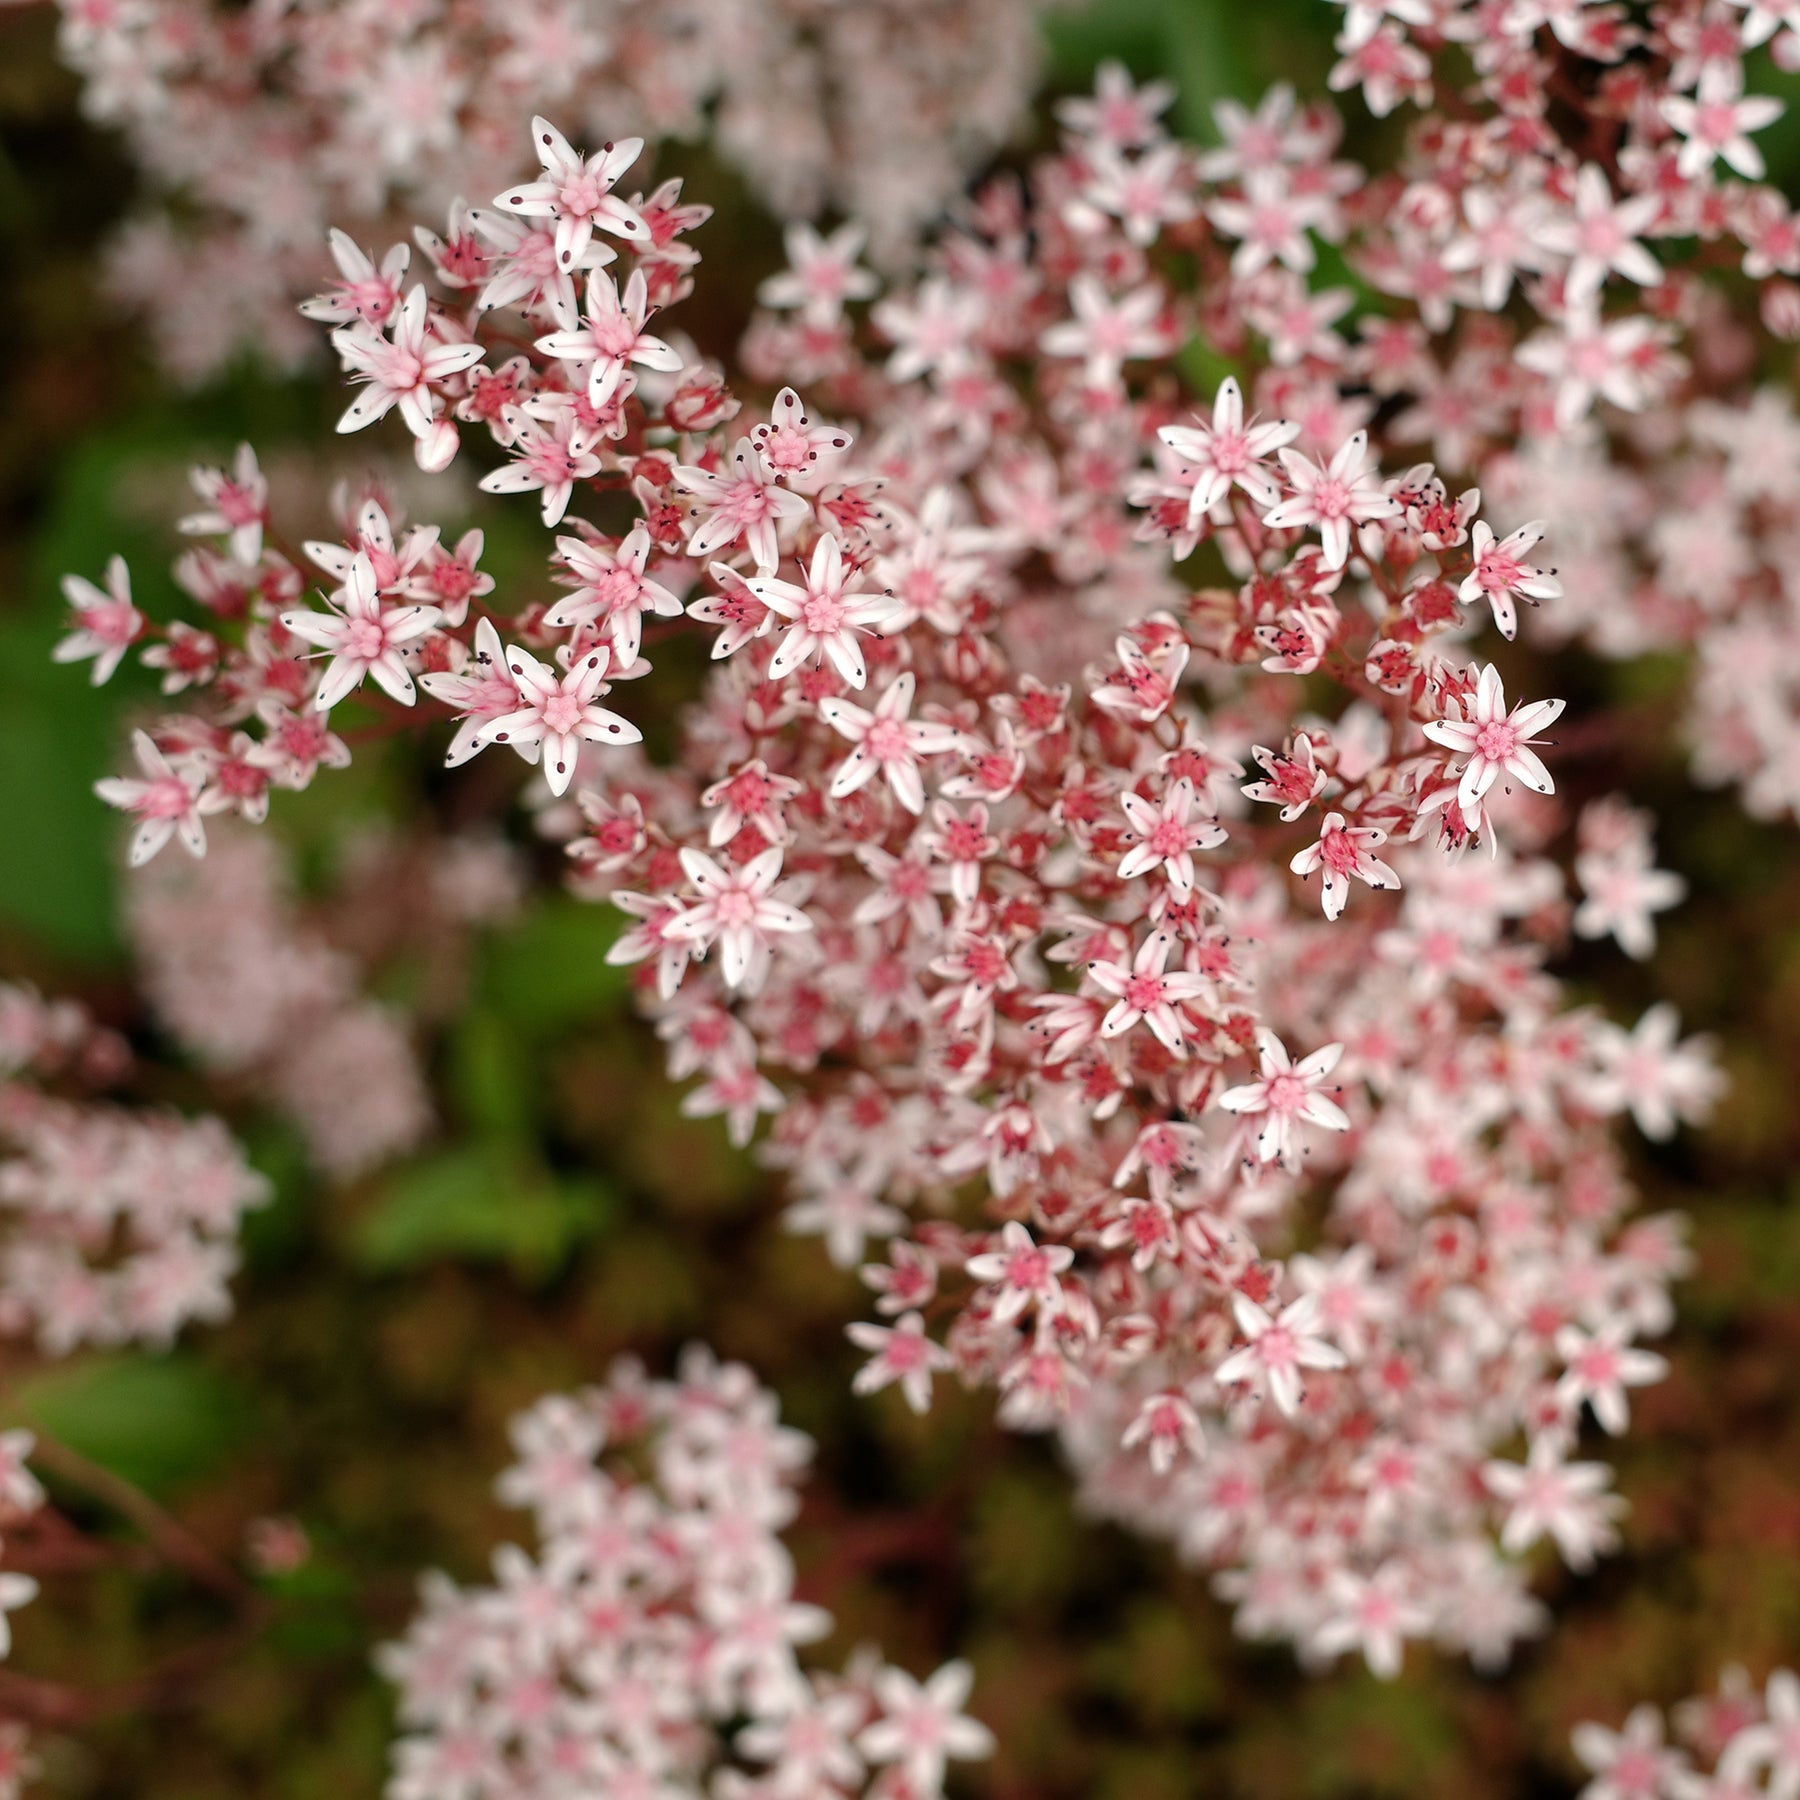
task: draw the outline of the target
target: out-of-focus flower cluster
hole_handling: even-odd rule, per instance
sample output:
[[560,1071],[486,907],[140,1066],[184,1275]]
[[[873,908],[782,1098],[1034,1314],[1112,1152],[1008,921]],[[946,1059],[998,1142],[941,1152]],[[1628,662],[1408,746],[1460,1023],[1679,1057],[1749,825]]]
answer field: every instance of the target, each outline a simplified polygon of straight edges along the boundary
[[866,1793],[887,1800],[934,1800],[949,1761],[987,1756],[991,1734],[961,1710],[971,1687],[969,1666],[951,1662],[922,1683],[865,1649],[838,1676],[801,1666],[799,1649],[831,1634],[831,1615],[796,1598],[794,1564],[779,1535],[798,1512],[796,1487],[813,1448],[806,1436],[779,1423],[775,1399],[746,1369],[693,1350],[674,1381],[651,1381],[634,1362],[617,1364],[602,1387],[541,1400],[511,1424],[517,1462],[499,1479],[500,1498],[534,1514],[538,1552],[506,1544],[494,1554],[494,1584],[471,1590],[428,1576],[421,1615],[381,1661],[399,1688],[402,1729],[388,1791],[393,1800],[509,1800],[518,1794],[581,1790],[734,1800]]
[[45,1353],[59,1356],[83,1344],[168,1343],[189,1320],[217,1320],[227,1314],[240,1216],[267,1199],[267,1188],[220,1121],[54,1094],[43,1083],[107,1084],[125,1073],[131,1060],[125,1044],[70,1002],[47,1002],[27,987],[0,985],[0,1331],[34,1339]]
[[[1706,785],[1737,785],[1751,814],[1769,819],[1800,817],[1800,593],[1789,555],[1800,516],[1800,426],[1787,390],[1765,385],[1744,402],[1698,397],[1621,426],[1616,444],[1590,432],[1536,443],[1493,459],[1490,491],[1509,513],[1540,513],[1558,543],[1559,567],[1572,604],[1544,620],[1547,639],[1578,637],[1609,658],[1681,651],[1688,660],[1686,732],[1695,776]],[[1733,337],[1735,322],[1715,319],[1713,337]]]
[[[128,918],[145,988],[165,1029],[212,1070],[246,1080],[299,1125],[317,1165],[338,1177],[349,1177],[418,1143],[431,1123],[430,1103],[405,1024],[397,1013],[364,995],[355,961],[309,926],[294,902],[278,842],[261,833],[223,833],[203,862],[161,860],[128,893]],[[415,891],[410,900],[416,916],[428,912],[430,895]]]
[[1726,1669],[1715,1692],[1684,1700],[1673,1709],[1674,1742],[1661,1709],[1649,1704],[1638,1705],[1617,1731],[1589,1721],[1573,1732],[1573,1751],[1591,1777],[1581,1791],[1581,1800],[1789,1800],[1800,1791],[1800,1678],[1784,1668],[1773,1672],[1760,1693],[1740,1667]]
[[780,215],[806,218],[831,205],[868,221],[886,253],[898,252],[1019,123],[1038,70],[1038,0],[456,0],[442,7],[329,0],[245,7],[224,0],[60,0],[62,56],[84,79],[83,107],[95,122],[121,130],[160,203],[128,227],[112,248],[112,282],[119,295],[147,312],[164,358],[180,375],[204,377],[246,347],[278,362],[296,362],[312,348],[291,303],[318,283],[326,227],[377,220],[400,204],[433,210],[491,183],[498,160],[512,155],[520,118],[553,106],[593,136],[634,133],[655,141],[706,136]]
[[[1662,1007],[1631,1032],[1564,1004],[1546,964],[1573,925],[1638,951],[1672,893],[1628,808],[1592,813],[1575,856],[1585,905],[1570,908],[1543,745],[1561,701],[1508,702],[1498,667],[1466,659],[1467,636],[1560,594],[1529,522],[1502,536],[1426,463],[1382,472],[1398,423],[1326,316],[1292,339],[1244,160],[1250,148],[1318,202],[1293,229],[1339,233],[1348,189],[1327,118],[1280,102],[1206,170],[1156,124],[1165,96],[1107,73],[1093,99],[1066,103],[1064,150],[982,192],[918,279],[875,303],[855,234],[799,239],[744,347],[752,377],[785,387],[754,415],[651,314],[687,290],[703,208],[617,199],[635,143],[586,152],[535,120],[541,175],[494,200],[510,238],[458,211],[430,253],[443,298],[391,276],[375,301],[320,297],[357,392],[343,430],[398,410],[426,469],[446,465],[470,425],[504,455],[483,488],[536,494],[555,539],[552,595],[493,615],[481,545],[365,507],[344,540],[305,546],[332,585],[323,604],[302,605],[298,555],[274,552],[255,460],[200,473],[205,645],[168,630],[148,652],[197,703],[139,735],[141,778],[102,789],[137,818],[140,857],[227,807],[260,818],[270,791],[348,758],[331,716],[354,695],[398,723],[419,693],[458,720],[449,762],[506,746],[541,769],[539,829],[568,842],[578,890],[628,913],[614,959],[632,965],[692,1114],[717,1116],[789,1174],[794,1229],[815,1232],[877,1292],[860,1387],[895,1385],[922,1410],[940,1370],[995,1387],[1009,1425],[1062,1432],[1091,1502],[1217,1567],[1243,1628],[1392,1672],[1412,1637],[1496,1660],[1538,1620],[1517,1556],[1547,1538],[1578,1568],[1614,1541],[1606,1466],[1574,1459],[1583,1410],[1619,1431],[1685,1256],[1671,1220],[1634,1221],[1608,1122],[1627,1111],[1654,1137],[1706,1112],[1718,1077]],[[686,614],[711,630],[714,670],[670,765],[651,765],[612,698]],[[1183,405],[1173,358],[1192,339],[1216,369],[1202,417]],[[147,629],[135,613],[84,624],[102,661]]]

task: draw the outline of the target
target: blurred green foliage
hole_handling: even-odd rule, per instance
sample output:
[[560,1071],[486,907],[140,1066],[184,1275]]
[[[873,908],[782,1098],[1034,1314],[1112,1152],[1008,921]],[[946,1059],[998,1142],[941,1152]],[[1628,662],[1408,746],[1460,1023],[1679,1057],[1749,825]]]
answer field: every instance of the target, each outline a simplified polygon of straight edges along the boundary
[[232,1451],[243,1451],[254,1413],[248,1398],[222,1371],[185,1352],[165,1354],[95,1355],[51,1365],[9,1386],[0,1410],[8,1425],[23,1425],[50,1436],[153,1496],[167,1495],[213,1471]]
[[603,1229],[615,1207],[608,1188],[590,1177],[555,1178],[493,1141],[428,1157],[385,1178],[376,1199],[352,1235],[352,1253],[359,1267],[375,1273],[403,1272],[445,1256],[503,1263],[527,1280],[541,1280],[563,1264],[574,1247]]

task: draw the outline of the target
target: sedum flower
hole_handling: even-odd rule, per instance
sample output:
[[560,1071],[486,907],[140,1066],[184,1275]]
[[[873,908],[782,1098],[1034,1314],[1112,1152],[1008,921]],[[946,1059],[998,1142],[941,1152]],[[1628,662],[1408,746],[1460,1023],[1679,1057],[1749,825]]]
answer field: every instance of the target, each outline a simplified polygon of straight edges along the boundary
[[407,650],[432,629],[441,616],[439,607],[421,604],[389,607],[382,603],[371,558],[366,551],[357,553],[346,573],[343,587],[333,599],[338,609],[330,613],[294,611],[280,615],[283,629],[328,653],[329,659],[312,698],[318,711],[328,711],[372,676],[379,687],[400,705],[413,706],[416,697],[413,679],[405,659]]
[[573,780],[583,742],[620,746],[642,741],[637,727],[597,702],[605,691],[613,653],[605,645],[590,651],[562,673],[514,645],[506,649],[506,665],[520,704],[513,710],[487,720],[472,736],[474,748],[504,742],[532,761],[540,751],[545,779],[553,795],[562,795]]
[[1348,1362],[1342,1351],[1312,1331],[1318,1305],[1314,1295],[1302,1295],[1274,1315],[1241,1293],[1233,1297],[1233,1313],[1239,1328],[1249,1342],[1220,1364],[1213,1379],[1224,1385],[1250,1384],[1267,1393],[1282,1413],[1292,1417],[1300,1407],[1304,1369],[1341,1370]]
[[135,815],[139,822],[130,844],[129,859],[134,868],[152,859],[176,834],[192,856],[204,855],[206,843],[201,804],[205,777],[200,767],[191,760],[170,761],[144,730],[133,733],[133,752],[141,773],[137,778],[107,777],[94,784],[96,793],[108,804]]
[[745,585],[771,611],[789,623],[769,664],[770,677],[778,679],[813,658],[824,655],[852,687],[861,690],[867,681],[866,665],[856,638],[884,622],[893,611],[892,598],[855,587],[836,535],[821,533],[800,585],[768,575],[748,578]]
[[103,685],[115,673],[128,650],[144,633],[147,621],[132,602],[129,571],[122,557],[116,555],[108,560],[103,591],[79,576],[64,576],[61,589],[75,613],[75,629],[58,642],[51,654],[59,664],[93,658],[90,676],[94,686]]
[[924,808],[925,792],[920,771],[920,758],[944,754],[955,748],[959,736],[950,725],[909,719],[915,688],[915,675],[905,670],[889,686],[871,711],[836,696],[820,700],[820,713],[833,729],[855,746],[834,773],[828,792],[836,800],[861,790],[878,772],[907,811],[918,815]]
[[1255,1081],[1223,1091],[1217,1103],[1228,1112],[1260,1121],[1255,1138],[1257,1157],[1264,1162],[1287,1159],[1292,1152],[1296,1127],[1305,1122],[1336,1131],[1348,1131],[1350,1119],[1325,1090],[1325,1082],[1342,1057],[1343,1044],[1328,1044],[1294,1064],[1280,1038],[1266,1027],[1258,1032],[1260,1071]]
[[1490,664],[1481,671],[1474,695],[1456,702],[1464,717],[1431,721],[1424,728],[1427,736],[1465,758],[1458,786],[1458,802],[1467,813],[1477,806],[1502,775],[1510,776],[1536,793],[1553,793],[1555,785],[1533,746],[1542,741],[1534,735],[1560,716],[1566,703],[1559,699],[1521,704],[1508,712],[1498,669]]
[[643,151],[643,139],[630,136],[608,144],[595,156],[580,156],[556,127],[540,115],[531,121],[533,145],[544,172],[538,179],[510,188],[495,198],[494,204],[504,215],[523,218],[547,218],[555,221],[555,254],[563,269],[574,268],[586,253],[596,229],[638,244],[648,239],[648,229],[640,213],[611,194],[615,184]]

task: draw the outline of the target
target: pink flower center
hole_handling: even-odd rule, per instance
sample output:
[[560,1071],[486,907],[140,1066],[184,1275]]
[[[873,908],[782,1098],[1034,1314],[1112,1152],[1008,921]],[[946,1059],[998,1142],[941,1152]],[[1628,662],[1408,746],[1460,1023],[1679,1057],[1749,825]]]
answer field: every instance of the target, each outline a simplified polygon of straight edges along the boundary
[[1303,1080],[1292,1072],[1284,1071],[1271,1078],[1267,1083],[1266,1096],[1269,1110],[1276,1113],[1289,1114],[1297,1112],[1307,1099],[1307,1088]]
[[342,654],[356,661],[372,662],[382,655],[387,647],[385,630],[376,619],[355,619],[348,623],[342,641]]
[[1736,107],[1730,103],[1715,102],[1697,107],[1695,115],[1695,136],[1710,145],[1722,145],[1737,135]]
[[147,783],[135,810],[147,819],[178,819],[187,813],[192,805],[193,797],[187,786],[177,776],[159,777]]
[[864,742],[870,754],[883,763],[910,761],[910,744],[905,726],[899,720],[877,717],[866,735]]
[[1159,976],[1137,973],[1126,982],[1123,997],[1129,1008],[1140,1013],[1145,1013],[1162,1004],[1164,999],[1164,980]]
[[718,895],[714,902],[714,912],[722,927],[744,927],[753,923],[755,914],[755,902],[751,894],[744,889],[735,888]]
[[1210,447],[1212,466],[1220,473],[1234,475],[1248,468],[1253,461],[1244,438],[1234,433],[1219,433],[1213,437]]
[[574,218],[580,218],[590,215],[607,193],[607,186],[591,172],[584,168],[564,181],[558,194],[557,204],[562,213]]
[[589,329],[597,350],[602,358],[623,363],[629,359],[638,339],[639,331],[623,313],[602,313],[590,320]]
[[552,733],[563,734],[572,731],[581,720],[584,709],[583,702],[576,696],[563,692],[559,692],[549,697],[541,706],[541,715],[545,728]]
[[835,595],[824,593],[811,593],[802,604],[799,613],[800,620],[808,630],[822,636],[834,635],[842,629],[846,610],[841,599]]
[[1601,214],[1587,217],[1581,221],[1578,232],[1578,243],[1583,254],[1602,260],[1609,260],[1623,245],[1626,237],[1611,214]]
[[1048,1274],[1047,1258],[1041,1250],[1017,1251],[1007,1261],[1004,1278],[1007,1285],[1021,1289],[1035,1289],[1043,1284]]
[[1481,755],[1491,761],[1502,762],[1516,753],[1519,746],[1518,730],[1508,721],[1496,720],[1484,724],[1476,735],[1476,747]]
[[1347,517],[1352,503],[1351,491],[1342,481],[1327,475],[1317,485],[1312,496],[1314,510],[1321,521]]
[[1476,572],[1478,584],[1485,593],[1504,592],[1516,585],[1522,574],[1522,566],[1514,558],[1492,551],[1482,558]]

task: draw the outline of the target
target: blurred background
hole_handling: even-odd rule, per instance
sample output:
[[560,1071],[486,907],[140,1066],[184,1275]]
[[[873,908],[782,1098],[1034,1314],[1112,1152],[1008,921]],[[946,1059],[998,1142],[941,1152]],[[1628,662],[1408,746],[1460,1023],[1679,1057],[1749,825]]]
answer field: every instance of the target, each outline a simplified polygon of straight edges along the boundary
[[[1760,1673],[1800,1652],[1800,836],[1691,787],[1663,667],[1563,657],[1554,691],[1630,702],[1631,733],[1569,772],[1577,795],[1622,790],[1658,816],[1660,856],[1692,889],[1647,966],[1589,947],[1576,966],[1576,992],[1626,1019],[1663,997],[1720,1040],[1733,1089],[1711,1126],[1637,1162],[1647,1207],[1689,1213],[1697,1255],[1666,1382],[1641,1396],[1618,1454],[1627,1552],[1552,1592],[1556,1633],[1491,1679],[1417,1653],[1391,1685],[1347,1664],[1323,1679],[1300,1676],[1288,1651],[1241,1644],[1202,1582],[1161,1549],[1078,1519],[1051,1451],[991,1426],[989,1399],[948,1393],[922,1422],[889,1394],[852,1402],[843,1321],[862,1310],[861,1285],[781,1228],[763,1175],[712,1121],[686,1121],[605,954],[605,913],[544,895],[556,863],[530,842],[481,839],[407,743],[364,746],[325,806],[302,794],[280,811],[288,868],[239,855],[219,906],[222,933],[260,907],[354,970],[370,1012],[344,1038],[380,1072],[380,1020],[405,1020],[421,1081],[393,1076],[368,1169],[321,1167],[307,1146],[306,1111],[342,1103],[322,1074],[202,1076],[204,1057],[160,1034],[145,988],[181,980],[155,908],[184,905],[178,868],[126,919],[119,820],[91,796],[153,688],[134,667],[101,691],[48,657],[62,624],[57,578],[126,554],[145,610],[166,615],[188,468],[253,436],[283,507],[321,536],[330,496],[313,457],[342,403],[323,374],[276,379],[241,362],[201,387],[173,386],[102,289],[100,246],[140,197],[119,144],[82,120],[48,6],[0,6],[0,291],[8,295],[8,384],[0,426],[0,977],[79,997],[144,1051],[137,1097],[226,1113],[277,1196],[250,1219],[234,1317],[162,1354],[87,1354],[53,1365],[0,1348],[0,1423],[29,1424],[135,1485],[227,1561],[258,1544],[264,1600],[247,1630],[199,1585],[138,1561],[40,1545],[47,1602],[20,1615],[11,1669],[92,1691],[77,1733],[42,1733],[43,1792],[92,1798],[371,1797],[381,1790],[392,1711],[370,1651],[404,1626],[423,1567],[475,1578],[517,1522],[491,1499],[508,1417],[541,1393],[590,1381],[623,1349],[662,1367],[695,1335],[753,1364],[821,1450],[795,1543],[805,1594],[837,1612],[840,1649],[867,1635],[918,1669],[967,1653],[1000,1753],[966,1785],[995,1795],[1272,1800],[1552,1794],[1570,1791],[1569,1724],[1710,1687],[1732,1659]],[[1313,0],[1109,0],[1049,18],[1049,95],[1086,88],[1104,57],[1176,83],[1182,133],[1208,142],[1216,99],[1254,99],[1276,78],[1321,93],[1338,12]],[[704,284],[681,322],[712,353],[734,344],[757,279],[781,265],[780,230],[734,171],[702,150],[674,149],[656,164],[717,208],[702,248],[742,280]],[[536,541],[470,495],[502,593]],[[418,820],[462,845],[459,881],[428,882]],[[1800,146],[1779,128],[1764,139],[1774,181],[1794,193]],[[57,1498],[105,1538],[115,1515],[74,1486]],[[374,474],[404,497],[410,470],[372,445]],[[1049,135],[1043,105],[1008,156]]]

